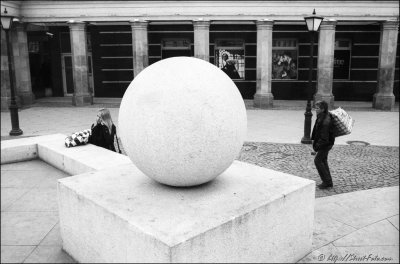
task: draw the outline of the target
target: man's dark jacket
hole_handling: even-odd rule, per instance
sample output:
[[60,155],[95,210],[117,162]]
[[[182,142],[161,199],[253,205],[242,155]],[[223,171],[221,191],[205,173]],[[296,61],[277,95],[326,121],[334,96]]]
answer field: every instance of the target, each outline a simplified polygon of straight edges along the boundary
[[313,147],[314,151],[325,150],[330,150],[334,144],[335,140],[335,137],[333,131],[333,121],[331,116],[328,111],[328,113],[320,113],[317,117],[312,133],[311,139],[313,140]]

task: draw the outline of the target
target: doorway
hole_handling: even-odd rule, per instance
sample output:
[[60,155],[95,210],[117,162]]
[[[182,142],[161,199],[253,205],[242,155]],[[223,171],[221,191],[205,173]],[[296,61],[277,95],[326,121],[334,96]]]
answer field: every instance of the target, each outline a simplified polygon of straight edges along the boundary
[[46,91],[52,91],[52,84],[51,75],[52,77],[51,60],[50,47],[49,42],[47,37],[40,35],[43,32],[33,32],[34,35],[30,34],[29,36],[28,44],[29,64],[31,80],[32,91],[36,98],[41,98],[47,96]]

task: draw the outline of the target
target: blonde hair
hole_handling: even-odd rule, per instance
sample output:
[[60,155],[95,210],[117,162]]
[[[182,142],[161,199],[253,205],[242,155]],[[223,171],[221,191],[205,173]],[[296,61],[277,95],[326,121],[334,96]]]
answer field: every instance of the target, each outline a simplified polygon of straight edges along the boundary
[[97,116],[97,123],[101,123],[105,124],[108,128],[111,135],[112,129],[113,122],[110,113],[109,109],[103,108],[99,110]]

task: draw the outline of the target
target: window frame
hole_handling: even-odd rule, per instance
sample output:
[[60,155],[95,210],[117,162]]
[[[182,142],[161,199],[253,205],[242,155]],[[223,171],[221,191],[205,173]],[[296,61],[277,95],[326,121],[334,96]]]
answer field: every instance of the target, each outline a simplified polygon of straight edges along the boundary
[[[220,51],[221,49],[230,51],[233,50],[242,50],[243,52],[243,63],[238,65],[243,65],[243,69],[242,72],[243,76],[241,78],[235,79],[231,79],[237,81],[242,81],[246,80],[246,76],[245,72],[246,70],[246,66],[245,61],[246,57],[245,40],[242,38],[216,38],[214,41],[214,65],[218,67],[218,68],[222,70],[222,67],[220,67],[220,55],[216,56],[217,52],[219,53],[219,49]],[[240,45],[232,46],[225,45],[221,45],[221,42],[235,42],[240,43]],[[238,73],[240,72],[240,69],[237,69]]]
[[[334,77],[334,73],[333,71],[332,77],[333,80],[336,81],[346,81],[351,80],[351,67],[352,49],[352,40],[348,38],[337,38],[336,40],[335,38],[334,50],[334,54],[336,50],[349,50],[349,61],[348,74],[348,78],[343,79],[335,78]],[[335,43],[339,41],[348,41],[349,43],[350,44],[346,47],[337,47]],[[333,70],[334,72],[335,70],[335,65],[334,67],[335,60],[335,56],[333,59]]]

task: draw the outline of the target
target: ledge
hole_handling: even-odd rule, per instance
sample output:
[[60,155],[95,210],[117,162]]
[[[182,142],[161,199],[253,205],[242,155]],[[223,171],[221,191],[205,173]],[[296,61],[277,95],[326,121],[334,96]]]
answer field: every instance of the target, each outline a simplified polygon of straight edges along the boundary
[[65,135],[61,134],[53,134],[51,135],[41,136],[1,141],[1,164],[5,164],[30,160],[38,158],[63,171],[71,175],[81,174],[86,172],[99,170],[124,164],[131,164],[129,157],[94,145],[90,144],[68,148],[64,146]]

